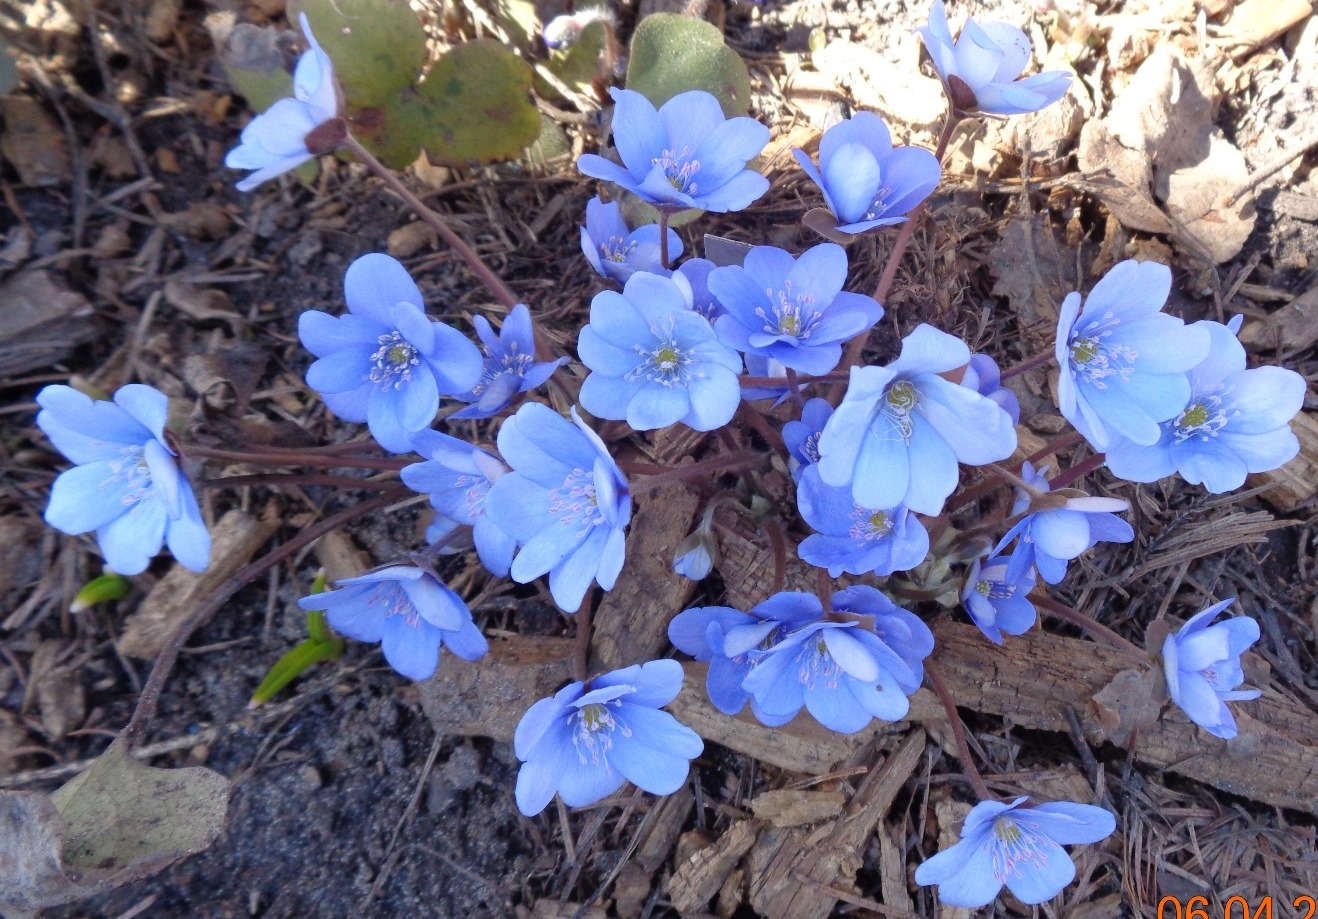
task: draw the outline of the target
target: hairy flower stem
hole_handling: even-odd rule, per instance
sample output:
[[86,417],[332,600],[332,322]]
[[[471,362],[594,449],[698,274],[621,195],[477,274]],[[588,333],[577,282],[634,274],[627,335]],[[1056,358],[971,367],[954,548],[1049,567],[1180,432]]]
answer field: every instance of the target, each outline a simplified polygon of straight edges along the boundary
[[790,392],[795,403],[800,407],[804,406],[805,400],[801,393],[800,384],[797,373],[794,369],[786,368],[786,378]]
[[1136,645],[1090,617],[1070,607],[1063,604],[1040,592],[1029,595],[1029,600],[1061,619],[1075,626],[1093,637],[1098,638],[1119,649],[1144,656],[1144,651]]
[[1025,360],[1018,364],[1001,372],[1001,379],[1004,380],[1029,371],[1049,363],[1054,359],[1054,354],[1051,352],[1041,353]]
[[[944,515],[950,514],[985,497],[1010,482],[1002,477],[996,477],[979,483],[956,496],[948,502],[944,510]],[[1077,445],[1083,441],[1083,436],[1076,432],[1072,432],[1054,439],[1039,450],[1027,457],[1025,461],[1034,464],[1060,451]]]
[[389,471],[397,471],[416,460],[373,456],[345,455],[318,456],[294,450],[275,450],[252,453],[205,447],[193,444],[180,445],[180,451],[184,456],[206,458],[266,466],[308,466],[322,468],[356,468]]
[[[908,214],[905,222],[901,225],[891,253],[873,295],[874,299],[882,304],[889,294],[904,254],[928,203],[922,202]],[[950,141],[962,119],[959,114],[950,111],[934,152],[935,157],[941,163]],[[841,366],[846,367],[857,366],[872,330],[868,330],[852,340],[847,346]],[[840,397],[842,387],[836,386],[829,400],[834,401]]]
[[301,486],[310,485],[318,485],[335,487],[343,489],[356,489],[380,491],[392,488],[397,484],[393,479],[383,481],[325,474],[309,473],[264,473],[260,474],[239,475],[206,479],[198,483],[201,487],[214,488],[229,488],[268,485],[278,486],[289,485]]
[[576,680],[584,682],[590,677],[590,651],[592,624],[592,608],[596,593],[596,587],[592,585],[587,591],[580,607],[575,615],[576,629],[573,666]]
[[483,261],[478,254],[448,227],[441,217],[417,198],[395,174],[376,159],[356,138],[349,134],[341,146],[355,155],[392,190],[428,225],[462,258],[495,298],[510,310],[519,303],[514,293]]
[[1102,453],[1098,453],[1060,473],[1057,477],[1049,480],[1049,486],[1054,491],[1068,486],[1082,478],[1089,473],[1102,467],[1106,461],[1106,456]]
[[676,467],[665,467],[639,463],[619,463],[620,468],[626,475],[641,475],[646,477],[630,484],[631,492],[635,494],[677,482],[700,478],[712,472],[725,471],[736,467],[764,462],[766,456],[754,451],[742,451],[733,454],[714,457],[694,463]]
[[924,663],[925,675],[946,712],[965,774],[978,797],[983,801],[996,800],[974,762],[964,727],[952,696],[939,667],[930,659],[926,659]]
[[354,505],[303,530],[287,542],[246,566],[217,586],[209,599],[175,627],[156,659],[128,724],[119,736],[127,752],[132,750],[154,717],[160,695],[183,647],[192,634],[212,617],[237,591],[327,533],[352,520],[384,508],[410,493],[408,489],[400,487],[379,496]]
[[658,220],[660,244],[660,255],[662,267],[666,270],[671,268],[668,235],[670,213],[665,208],[658,208]]
[[[746,388],[780,387],[790,380],[790,377],[760,377],[743,375],[739,379],[740,385]],[[835,372],[821,375],[796,374],[797,385],[802,385],[816,382],[839,383],[848,381],[850,377],[849,372]]]

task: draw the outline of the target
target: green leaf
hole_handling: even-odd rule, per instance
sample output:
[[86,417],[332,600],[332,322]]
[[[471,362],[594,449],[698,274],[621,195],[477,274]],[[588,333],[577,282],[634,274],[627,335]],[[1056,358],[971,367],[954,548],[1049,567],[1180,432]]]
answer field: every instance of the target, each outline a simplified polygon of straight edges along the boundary
[[69,609],[69,613],[79,613],[99,603],[111,602],[122,599],[126,596],[131,588],[131,583],[121,575],[109,571],[89,581],[77,594]]
[[501,0],[493,5],[495,15],[507,28],[513,41],[521,48],[530,50],[541,31],[542,26],[533,0]]
[[495,40],[477,40],[453,48],[437,62],[420,85],[397,94],[390,102],[354,119],[354,133],[385,165],[400,169],[414,161],[422,149],[435,164],[456,166],[516,159],[540,134],[540,117],[530,98],[531,71],[528,65]]
[[301,12],[306,12],[313,33],[333,63],[336,78],[343,91],[349,118],[357,109],[381,106],[415,83],[427,59],[427,42],[425,30],[406,0],[290,0],[287,9],[288,20],[296,23]]
[[706,21],[671,13],[657,13],[643,19],[636,29],[632,40],[626,87],[643,93],[657,108],[678,93],[698,89],[707,91],[718,97],[726,117],[744,116],[749,112],[750,84],[748,70],[740,57],[725,44],[721,31]]
[[49,796],[66,824],[63,863],[74,868],[105,870],[125,868],[141,860],[167,856],[171,859],[206,849],[222,831],[229,795],[229,780],[207,768],[156,769],[137,762],[116,742],[91,767]]
[[299,676],[315,664],[326,660],[337,659],[342,653],[344,646],[342,639],[331,637],[324,642],[313,638],[304,640],[284,654],[271,668],[250,699],[249,708],[255,708],[266,703]]

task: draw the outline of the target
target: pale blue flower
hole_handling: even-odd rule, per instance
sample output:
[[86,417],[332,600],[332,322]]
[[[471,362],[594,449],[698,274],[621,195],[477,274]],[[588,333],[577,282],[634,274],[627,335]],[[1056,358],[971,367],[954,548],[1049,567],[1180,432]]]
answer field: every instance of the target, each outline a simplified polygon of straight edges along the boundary
[[333,132],[318,141],[312,133],[322,124],[338,117],[339,99],[331,62],[312,34],[306,14],[302,13],[298,19],[309,47],[300,57],[294,73],[294,97],[277,100],[266,112],[255,117],[241,133],[240,145],[227,153],[224,165],[234,169],[256,170],[237,184],[238,191],[248,191],[269,179],[294,169],[318,155],[332,150],[343,137]]
[[749,117],[726,118],[718,101],[711,93],[696,89],[675,95],[657,110],[642,93],[614,87],[609,91],[615,102],[611,131],[622,166],[595,154],[581,155],[576,167],[586,175],[619,185],[657,208],[673,212],[691,208],[717,212],[740,211],[768,190],[769,181],[745,165],[760,153],[770,137],[768,128]]
[[1303,377],[1291,370],[1272,366],[1246,369],[1246,354],[1230,327],[1204,320],[1190,327],[1207,329],[1212,343],[1208,356],[1189,373],[1190,396],[1177,415],[1160,425],[1160,438],[1151,445],[1142,446],[1122,438],[1107,449],[1107,465],[1115,475],[1133,482],[1151,482],[1177,472],[1191,484],[1201,484],[1211,493],[1223,493],[1243,486],[1247,474],[1273,470],[1292,460],[1299,453],[1299,443],[1288,423],[1303,406],[1307,386]]
[[1075,866],[1062,845],[1100,842],[1115,830],[1115,817],[1100,807],[1069,802],[1058,802],[1029,806],[1027,797],[1020,797],[1011,802],[985,801],[976,805],[967,817],[958,843],[923,862],[914,873],[918,885],[938,885],[941,903],[968,908],[984,907],[995,899],[1004,884],[1022,903],[1033,905],[1042,903],[1056,896],[1075,877]]
[[937,186],[941,178],[941,167],[931,152],[919,147],[893,147],[889,130],[880,116],[869,112],[860,112],[825,131],[819,142],[819,164],[818,169],[804,151],[798,148],[793,153],[801,167],[822,191],[828,208],[838,220],[836,229],[844,233],[857,234],[876,228],[904,222],[908,213],[925,199]]
[[1231,739],[1237,735],[1237,726],[1226,702],[1256,699],[1262,695],[1261,690],[1240,690],[1236,688],[1245,680],[1239,656],[1260,638],[1260,630],[1256,621],[1248,617],[1236,617],[1211,626],[1212,619],[1236,601],[1229,599],[1211,606],[1192,617],[1177,633],[1168,635],[1161,650],[1168,691],[1173,701],[1195,723],[1217,737]]
[[473,320],[484,355],[480,379],[470,391],[453,397],[473,404],[453,414],[452,418],[461,420],[489,418],[509,405],[516,394],[529,392],[545,383],[556,369],[569,361],[566,357],[550,361],[535,361],[535,339],[529,310],[524,304],[516,304],[510,311],[497,334],[484,316],[476,315]]
[[589,324],[582,329],[577,342],[580,359],[592,371],[581,384],[580,404],[597,417],[625,421],[636,431],[652,430],[680,422],[698,431],[709,431],[728,424],[740,403],[738,376],[742,368],[741,356],[720,342],[708,320],[694,311],[683,287],[669,278],[647,273],[635,273],[626,283],[623,292],[601,291],[592,300]]
[[883,308],[870,296],[841,291],[847,276],[847,257],[843,248],[830,242],[814,246],[795,259],[787,251],[769,246],[753,246],[741,266],[722,266],[709,273],[708,286],[725,311],[714,324],[720,339],[731,348],[776,360],[786,367],[803,373],[824,374],[835,368],[842,355],[842,343],[872,327],[883,316]]
[[1013,424],[1020,424],[1020,406],[1018,398],[1013,391],[1002,384],[1000,370],[996,362],[987,354],[973,353],[962,379],[962,385],[973,389],[1003,408],[1012,419]]
[[1055,354],[1061,369],[1058,388],[1059,409],[1096,450],[1105,451],[1122,437],[1141,445],[1153,445],[1162,436],[1161,423],[1175,418],[1186,406],[1191,395],[1188,372],[1208,356],[1211,342],[1209,331],[1160,312],[1170,292],[1171,270],[1160,263],[1129,260],[1117,264],[1095,285],[1081,311],[1081,294],[1073,292],[1065,298],[1060,312]]
[[486,512],[497,527],[517,542],[519,549],[509,574],[517,583],[527,583],[548,573],[551,594],[563,612],[577,612],[593,579],[605,590],[612,589],[625,558],[625,529],[631,517],[632,504],[627,483],[602,441],[580,418],[573,407],[571,422],[540,403],[526,403],[501,426],[497,440],[499,454],[515,471],[497,480],[485,497]]
[[[648,224],[631,231],[623,218],[619,202],[604,203],[597,195],[587,203],[586,225],[581,228],[581,246],[583,253],[594,270],[602,276],[623,283],[637,271],[665,274],[670,273],[662,264],[659,226],[655,224]],[[670,259],[675,260],[682,254],[683,244],[675,230],[667,229]]]
[[348,422],[366,422],[374,439],[393,454],[411,452],[411,436],[429,427],[438,410],[440,395],[455,395],[470,390],[481,377],[481,356],[476,347],[457,330],[426,317],[420,292],[402,264],[388,255],[373,253],[358,258],[349,267],[343,280],[349,313],[336,317],[312,309],[299,316],[298,333],[305,347],[319,358],[307,369],[307,384],[320,394],[331,411]]
[[691,760],[703,751],[703,743],[696,733],[659,708],[675,699],[682,687],[683,667],[674,660],[659,660],[606,673],[585,683],[573,682],[551,697],[536,702],[519,721],[514,734],[514,750],[522,764],[517,777],[515,797],[522,814],[536,816],[558,794],[567,806],[580,807],[596,803],[619,789],[626,780],[650,794],[667,795],[677,791],[687,780]]
[[968,574],[961,595],[962,603],[976,626],[992,641],[1000,645],[1004,643],[1003,634],[1019,635],[1029,630],[1037,621],[1037,611],[1027,597],[1036,585],[1035,571],[1032,565],[1022,565],[1023,570],[1010,579],[1008,560],[996,556],[983,561],[975,560]]
[[789,454],[788,463],[790,472],[799,485],[804,470],[818,461],[820,457],[818,443],[824,427],[833,412],[833,405],[823,398],[814,398],[807,401],[802,408],[800,419],[785,422],[782,433],[784,442]]
[[[1010,558],[1005,580],[1010,583],[1020,583],[1029,569],[1036,566],[1046,583],[1057,584],[1064,578],[1068,562],[1087,551],[1100,541],[1122,543],[1131,542],[1134,537],[1133,527],[1112,512],[1129,510],[1129,503],[1122,499],[1097,497],[1074,493],[1058,505],[1058,501],[1047,502],[1046,509],[1030,512],[1009,529],[992,551],[997,556],[1014,538],[1019,540]],[[1050,491],[1045,469],[1037,470],[1027,462],[1022,465],[1021,479],[1039,495]],[[1034,496],[1018,487],[1011,512],[1013,517],[1031,509]]]
[[824,726],[840,733],[856,733],[876,717],[889,722],[903,719],[910,708],[905,687],[918,686],[919,680],[908,663],[876,634],[863,628],[858,621],[824,621],[821,602],[811,593],[780,593],[775,597],[782,606],[795,607],[795,619],[810,617],[812,621],[796,628],[766,650],[754,652],[754,665],[741,684],[762,712],[775,722],[786,723],[804,707]]
[[1016,447],[1016,433],[1011,417],[1001,406],[970,388],[952,383],[939,374],[966,368],[971,356],[965,342],[923,323],[904,338],[900,358],[885,367],[853,367],[844,399],[829,419],[819,441],[819,476],[826,485],[851,487],[855,505],[881,509],[903,506],[911,511],[936,516],[959,481],[958,462],[978,466],[1010,457]]
[[695,581],[701,581],[710,574],[717,561],[717,544],[708,525],[702,524],[682,541],[675,550],[672,570],[676,575]]
[[464,660],[474,661],[488,653],[488,642],[475,624],[464,601],[432,574],[411,564],[388,566],[360,576],[337,581],[335,590],[313,594],[297,601],[303,609],[325,611],[328,622],[336,631],[354,640],[381,644],[386,661],[400,674],[416,681],[431,678],[439,664],[441,646]]
[[122,386],[111,401],[96,401],[66,385],[45,386],[36,397],[41,408],[36,423],[60,452],[76,465],[58,476],[53,483],[45,521],[70,536],[94,531],[108,569],[121,575],[140,574],[165,543],[181,566],[200,572],[208,566],[211,542],[190,483],[180,468],[179,459],[166,440],[167,396],[153,388],[139,383]]
[[943,0],[934,0],[927,26],[917,28],[955,111],[1010,115],[1037,111],[1065,96],[1072,78],[1066,71],[1049,71],[1019,79],[1030,57],[1031,49],[1029,38],[1019,29],[1006,23],[990,22],[980,25],[968,18],[958,38],[952,38]]
[[[750,697],[742,683],[757,661],[757,651],[767,650],[791,630],[817,621],[823,608],[806,600],[807,594],[779,593],[753,608],[749,613],[727,607],[700,607],[684,610],[671,621],[668,628],[669,640],[675,647],[699,661],[709,663],[706,685],[711,702],[723,713],[733,715],[741,711]],[[769,726],[778,726],[791,720],[795,712],[783,717],[769,718],[752,701],[752,710],[759,720]]]
[[844,573],[885,575],[917,567],[929,552],[929,537],[921,521],[905,507],[874,508],[858,505],[853,499],[851,485],[829,486],[821,481],[817,464],[806,468],[801,474],[797,491],[798,508],[803,519],[815,531],[798,545],[799,557],[809,564],[828,570],[830,577],[839,577]]
[[510,471],[496,456],[461,440],[433,430],[427,430],[412,436],[413,448],[427,460],[404,467],[399,476],[408,487],[429,497],[431,504],[442,517],[457,524],[472,527],[475,546],[482,563],[492,573],[502,578],[508,575],[516,543],[485,514],[485,499],[491,486]]

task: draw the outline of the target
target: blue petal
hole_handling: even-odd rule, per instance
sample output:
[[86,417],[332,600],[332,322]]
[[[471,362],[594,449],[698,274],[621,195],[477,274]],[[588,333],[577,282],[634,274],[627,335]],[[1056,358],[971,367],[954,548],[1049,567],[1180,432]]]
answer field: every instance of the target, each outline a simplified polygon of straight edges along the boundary
[[1114,816],[1104,808],[1071,802],[1052,802],[1016,811],[1015,818],[1020,825],[1031,827],[1043,833],[1054,842],[1063,845],[1087,844],[1100,842],[1115,831],[1116,823]]
[[387,616],[382,626],[381,643],[384,656],[392,668],[402,675],[417,681],[427,679],[433,675],[439,665],[440,645],[440,630],[422,621],[410,621],[403,615]]
[[211,541],[191,486],[184,482],[180,492],[180,515],[168,522],[165,536],[167,545],[177,561],[187,569],[199,572],[205,570],[209,563]]
[[992,844],[982,838],[970,836],[948,849],[935,855],[917,867],[915,881],[922,885],[938,884],[939,901],[949,905],[970,908],[984,907],[995,899],[1003,884],[996,877]]
[[369,253],[358,258],[348,268],[344,277],[345,298],[352,313],[366,318],[387,328],[393,328],[392,321],[393,309],[400,303],[408,303],[423,309],[423,302],[419,289],[402,264],[390,256],[380,253]]
[[128,476],[116,474],[106,462],[95,462],[68,469],[55,479],[44,518],[48,524],[69,535],[76,535],[101,528],[129,511],[128,495],[140,487],[140,483]]
[[97,530],[96,537],[108,567],[111,571],[124,575],[138,574],[145,570],[151,559],[160,551],[168,520],[163,504],[157,500],[146,500],[138,503],[129,512],[118,517]]

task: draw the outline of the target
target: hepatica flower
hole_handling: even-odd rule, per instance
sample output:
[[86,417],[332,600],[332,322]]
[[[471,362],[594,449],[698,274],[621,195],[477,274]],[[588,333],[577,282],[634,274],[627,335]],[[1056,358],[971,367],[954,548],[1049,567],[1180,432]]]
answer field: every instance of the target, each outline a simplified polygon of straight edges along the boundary
[[820,457],[818,443],[823,429],[833,410],[833,406],[824,398],[814,398],[807,401],[802,408],[800,419],[786,422],[782,431],[784,442],[789,454],[789,468],[795,480],[799,483],[804,470],[818,461]]
[[496,526],[518,543],[519,550],[509,572],[513,580],[525,584],[547,573],[552,596],[562,611],[577,612],[593,579],[605,590],[612,589],[625,557],[625,528],[631,517],[631,501],[626,481],[597,435],[584,424],[573,408],[571,422],[543,404],[527,403],[502,425],[497,438],[499,453],[515,472],[499,478],[486,496],[485,509]]
[[[817,620],[823,610],[818,602],[810,603],[806,594],[778,593],[747,612],[727,607],[700,607],[688,609],[674,617],[668,628],[669,640],[675,647],[699,661],[708,662],[707,691],[712,703],[723,713],[733,715],[742,710],[750,696],[742,684],[759,658],[759,653],[772,647],[789,631]],[[795,713],[771,719],[753,705],[756,716],[765,724],[776,726],[791,720]]]
[[861,112],[825,130],[819,142],[819,167],[815,166],[803,149],[795,149],[793,153],[801,167],[822,191],[828,208],[838,220],[836,229],[844,233],[858,234],[875,228],[904,222],[907,214],[936,188],[941,177],[941,168],[932,153],[920,147],[893,147],[889,130],[878,114]]
[[429,427],[438,409],[440,394],[452,395],[470,390],[481,377],[481,356],[476,347],[455,329],[426,317],[420,291],[400,263],[387,255],[372,252],[357,259],[348,268],[344,281],[348,313],[338,317],[310,309],[299,317],[299,335],[304,345],[318,358],[307,371],[307,381],[336,415],[349,422],[365,422],[380,445],[394,454],[411,452],[410,436]]
[[521,762],[515,794],[519,810],[528,817],[540,813],[557,793],[568,806],[581,807],[600,801],[629,781],[646,792],[662,796],[673,793],[686,782],[691,760],[703,751],[703,743],[696,733],[659,708],[671,702],[682,688],[682,666],[674,660],[659,660],[610,672],[585,683],[573,682],[551,697],[536,702],[519,721],[514,736],[514,751]]
[[986,561],[976,560],[969,571],[961,596],[962,602],[975,625],[992,641],[1000,645],[1004,643],[1003,634],[1019,635],[1029,630],[1037,620],[1037,611],[1027,597],[1037,584],[1033,566],[1022,565],[1023,570],[1010,578],[1008,559],[993,557]]
[[428,572],[410,564],[389,566],[360,576],[335,582],[337,589],[304,597],[297,602],[304,609],[324,610],[329,624],[337,631],[354,640],[381,644],[386,661],[400,674],[417,681],[431,677],[439,665],[441,645],[464,660],[477,660],[488,652],[488,644],[461,598]]
[[113,401],[96,401],[66,385],[45,386],[36,398],[41,409],[35,421],[52,443],[75,467],[60,474],[53,483],[45,521],[70,536],[94,531],[109,570],[126,576],[141,573],[165,543],[180,564],[191,570],[202,571],[208,566],[211,541],[192,490],[163,434],[167,416],[167,396],[144,384],[129,384],[116,391]]
[[767,128],[750,117],[725,118],[718,100],[708,92],[696,90],[676,94],[657,110],[639,91],[614,88],[610,92],[616,104],[611,125],[621,166],[596,154],[586,154],[578,158],[577,167],[585,175],[615,183],[659,209],[671,212],[693,208],[717,212],[737,211],[749,205],[769,188],[768,180],[745,165],[762,151],[770,136]]
[[1005,23],[991,22],[980,25],[968,18],[957,39],[952,38],[943,0],[934,0],[927,26],[917,28],[955,111],[1010,115],[1028,113],[1044,108],[1064,96],[1072,76],[1065,71],[1050,71],[1019,79],[1030,57],[1031,49],[1029,39],[1020,29]]
[[1235,617],[1214,625],[1209,625],[1215,617],[1235,601],[1230,599],[1208,607],[1188,620],[1178,633],[1166,636],[1161,652],[1168,690],[1172,699],[1193,722],[1217,737],[1229,739],[1238,735],[1235,720],[1226,702],[1251,700],[1262,696],[1261,690],[1237,690],[1244,678],[1239,656],[1261,637],[1258,623],[1249,617]]
[[1014,539],[1018,539],[1004,577],[1008,583],[1019,583],[1031,567],[1036,566],[1046,583],[1057,584],[1064,578],[1068,563],[1101,541],[1124,543],[1134,539],[1133,527],[1112,512],[1129,510],[1129,503],[1121,499],[1096,497],[1068,490],[1051,497],[1047,495],[1050,487],[1043,470],[1037,470],[1028,462],[1022,465],[1021,477],[1035,492],[1034,496],[1018,488],[1012,510],[1012,516],[1024,513],[1037,503],[1039,507],[1026,515],[1007,531],[993,551],[997,555]]
[[473,528],[473,539],[482,564],[496,576],[507,577],[516,545],[485,513],[485,498],[493,484],[509,472],[508,467],[491,454],[456,438],[428,429],[413,436],[412,443],[415,450],[427,460],[402,468],[400,475],[407,487],[428,496],[434,509],[446,519]]
[[277,100],[269,109],[252,120],[242,132],[239,146],[228,153],[224,165],[236,169],[256,170],[237,184],[238,191],[248,191],[268,179],[294,169],[318,155],[330,152],[344,139],[345,130],[338,118],[339,99],[331,61],[316,41],[311,31],[307,17],[304,12],[298,19],[310,49],[301,55],[294,73],[294,97]]
[[517,304],[512,308],[497,335],[483,316],[476,315],[473,320],[484,354],[480,379],[470,391],[454,397],[472,404],[451,416],[456,419],[480,419],[490,417],[505,408],[517,394],[531,391],[546,382],[556,369],[568,361],[566,357],[551,361],[535,361],[535,340],[529,310],[524,304]]
[[871,508],[855,504],[850,486],[829,486],[821,481],[818,466],[810,466],[802,473],[797,492],[798,507],[805,522],[816,531],[801,542],[798,548],[799,557],[809,564],[828,570],[830,577],[838,577],[843,573],[884,575],[913,568],[925,559],[929,549],[929,536],[920,520],[905,507]]
[[[660,227],[656,224],[644,225],[633,231],[628,228],[617,202],[604,203],[597,195],[587,203],[586,225],[581,228],[581,245],[583,253],[594,270],[602,276],[623,283],[636,272],[668,273],[661,260]],[[679,258],[683,250],[682,240],[674,230],[668,229],[669,256],[673,259]]]
[[942,903],[968,908],[984,907],[995,899],[1004,884],[1023,904],[1040,904],[1057,895],[1075,877],[1075,866],[1062,845],[1100,842],[1115,830],[1115,817],[1100,807],[1069,802],[1056,802],[1030,806],[1025,796],[1010,802],[987,801],[977,804],[967,817],[958,843],[928,859],[917,868],[914,879],[921,885],[938,885]]
[[739,374],[743,366],[739,355],[719,341],[709,321],[695,311],[680,284],[656,274],[636,273],[627,281],[623,292],[602,291],[592,299],[589,324],[582,329],[577,344],[582,362],[591,370],[580,388],[581,404],[596,417],[626,421],[636,431],[650,430],[681,422],[698,431],[710,431],[729,423],[740,402]]
[[1155,443],[1143,446],[1121,438],[1107,450],[1107,464],[1114,474],[1133,482],[1151,482],[1177,472],[1191,484],[1201,484],[1211,493],[1223,493],[1243,486],[1247,474],[1279,468],[1299,453],[1299,443],[1288,423],[1302,407],[1307,384],[1295,371],[1277,367],[1246,368],[1246,353],[1231,329],[1216,322],[1199,322],[1190,327],[1207,329],[1211,340],[1209,356],[1189,373],[1190,396],[1177,415],[1159,425],[1160,435]]
[[1065,297],[1060,313],[1055,352],[1061,370],[1058,393],[1060,411],[1097,450],[1106,451],[1122,436],[1138,445],[1154,445],[1162,435],[1159,425],[1174,418],[1188,405],[1190,394],[1188,372],[1208,356],[1211,338],[1205,328],[1185,325],[1181,319],[1160,313],[1170,291],[1171,271],[1164,264],[1127,260],[1116,265],[1095,285],[1081,310],[1081,294],[1074,292]]
[[919,680],[909,664],[878,635],[861,627],[857,621],[824,621],[822,606],[815,595],[802,593],[782,593],[779,602],[796,608],[796,618],[812,619],[757,655],[752,670],[741,683],[758,707],[775,723],[786,723],[804,707],[825,727],[841,733],[856,733],[876,717],[889,722],[904,718],[909,708],[908,694],[918,688]]
[[921,514],[937,515],[958,482],[958,462],[977,466],[1009,457],[1016,448],[1016,436],[1011,417],[1001,406],[972,389],[951,382],[939,375],[965,367],[972,356],[963,341],[923,323],[904,338],[900,357],[886,367],[853,367],[844,399],[829,419],[819,441],[819,476],[824,484],[836,487],[850,486],[855,504],[867,508],[894,508],[900,506]]
[[784,367],[812,375],[830,372],[842,357],[842,343],[878,323],[884,309],[871,297],[842,291],[848,269],[845,251],[836,244],[826,243],[814,246],[795,259],[783,249],[759,245],[749,251],[742,266],[721,266],[710,273],[707,284],[725,311],[714,324],[720,339],[728,346],[780,362]]

